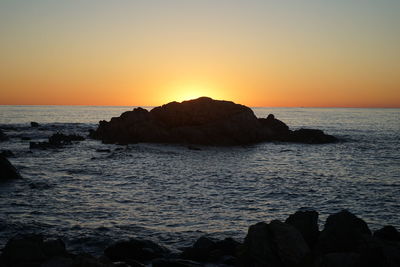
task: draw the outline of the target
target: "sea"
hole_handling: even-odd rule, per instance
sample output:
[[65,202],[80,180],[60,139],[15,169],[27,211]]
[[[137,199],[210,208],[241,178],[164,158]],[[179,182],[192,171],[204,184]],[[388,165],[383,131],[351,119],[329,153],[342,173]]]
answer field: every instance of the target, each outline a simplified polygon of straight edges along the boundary
[[[387,225],[393,225],[400,231],[400,109],[326,108],[252,108],[257,117],[266,117],[269,113],[286,123],[291,129],[317,128],[340,139],[338,143],[317,145],[276,142],[269,142],[244,146],[225,147],[205,146],[188,147],[183,145],[141,143],[126,145],[103,144],[99,141],[89,139],[58,149],[37,150],[29,148],[29,141],[45,141],[52,133],[78,134],[86,137],[90,129],[95,129],[100,120],[108,120],[135,107],[75,106],[0,106],[0,127],[11,139],[0,143],[0,150],[10,150],[15,154],[8,159],[20,172],[23,179],[0,183],[0,248],[15,234],[38,233],[51,237],[63,238],[69,250],[100,255],[105,247],[116,241],[131,238],[150,239],[173,250],[192,245],[197,238],[204,235],[219,239],[226,237],[243,240],[250,225],[261,221],[284,220],[291,214],[302,208],[318,210],[321,231],[327,217],[336,212],[347,209],[367,222],[372,231]],[[32,120],[41,125],[36,128],[30,126]]]

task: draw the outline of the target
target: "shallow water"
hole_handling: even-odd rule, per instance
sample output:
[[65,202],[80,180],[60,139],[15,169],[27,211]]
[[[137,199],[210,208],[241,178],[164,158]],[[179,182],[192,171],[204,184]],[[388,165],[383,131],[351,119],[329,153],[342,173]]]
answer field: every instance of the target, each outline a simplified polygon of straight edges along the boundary
[[[282,220],[301,207],[312,207],[319,211],[321,228],[328,214],[346,208],[362,218],[374,229],[390,224],[400,228],[400,209],[400,109],[328,109],[306,108],[253,108],[258,117],[266,117],[270,112],[294,129],[304,127],[321,129],[340,138],[341,142],[335,144],[309,145],[273,142],[240,147],[203,147],[199,150],[190,150],[185,145],[139,144],[126,146],[106,145],[94,140],[88,140],[57,150],[29,150],[29,141],[23,141],[20,137],[31,137],[33,141],[43,140],[56,131],[86,135],[89,129],[94,128],[99,120],[117,116],[133,107],[31,106],[0,106],[0,126],[12,140],[0,143],[0,149],[11,149],[16,155],[9,159],[20,171],[24,179],[0,184],[0,247],[15,233],[26,232],[36,232],[63,237],[70,249],[98,253],[110,242],[130,237],[150,239],[175,249],[190,244],[201,235],[206,234],[217,237],[231,236],[240,239],[244,237],[248,226],[259,221]],[[37,121],[42,125],[38,128],[30,128],[29,121]],[[111,152],[98,152],[95,150],[108,148]]]

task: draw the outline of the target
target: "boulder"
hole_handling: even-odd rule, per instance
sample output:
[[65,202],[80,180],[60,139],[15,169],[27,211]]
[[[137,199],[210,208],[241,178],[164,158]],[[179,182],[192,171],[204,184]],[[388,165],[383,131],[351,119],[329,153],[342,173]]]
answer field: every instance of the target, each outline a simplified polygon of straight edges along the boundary
[[306,258],[310,252],[310,250],[302,235],[296,228],[289,224],[277,220],[273,220],[269,225],[270,230],[273,236],[273,240],[277,248],[278,255],[285,266],[299,266]]
[[373,236],[376,238],[383,240],[389,241],[400,242],[400,234],[395,227],[391,226],[386,226],[374,232]]
[[55,257],[64,256],[67,254],[64,243],[60,240],[56,240],[48,241],[44,240],[43,236],[39,235],[17,235],[9,240],[5,246],[1,255],[0,262],[5,264],[7,266],[40,266],[44,262],[49,259]]
[[119,117],[115,117],[108,121],[100,121],[97,129],[89,132],[90,137],[106,143],[116,143],[123,144],[143,142],[172,143],[214,145],[241,145],[266,141],[282,141],[316,143],[330,142],[335,140],[325,137],[324,132],[315,130],[295,132],[290,131],[287,125],[277,119],[271,114],[265,119],[258,119],[250,108],[228,101],[216,100],[206,97],[202,97],[191,101],[173,102],[155,108],[150,111],[140,108],[125,112]]
[[293,226],[300,232],[310,248],[313,248],[318,238],[319,233],[318,222],[318,212],[314,210],[299,210],[293,214],[288,217],[285,222]]
[[320,234],[316,247],[316,251],[323,254],[332,253],[350,253],[352,252],[359,253],[362,248],[366,246],[371,238],[371,232],[367,224],[363,220],[346,210],[345,210],[329,216],[327,219],[323,230]]
[[7,135],[0,129],[0,142],[3,141],[5,141],[9,139]]
[[7,158],[2,155],[0,155],[0,181],[3,181],[13,179],[17,179],[22,178],[17,169],[9,162]]
[[291,225],[275,220],[268,224],[262,222],[251,226],[250,227],[244,243],[239,252],[238,266],[269,266],[274,267],[295,266],[299,266],[304,262],[310,251],[300,232]]
[[131,239],[124,241],[120,241],[110,246],[105,249],[104,253],[106,257],[113,261],[120,261],[135,260],[141,262],[148,261],[157,258],[159,258],[169,253],[169,250],[153,242],[148,240]]

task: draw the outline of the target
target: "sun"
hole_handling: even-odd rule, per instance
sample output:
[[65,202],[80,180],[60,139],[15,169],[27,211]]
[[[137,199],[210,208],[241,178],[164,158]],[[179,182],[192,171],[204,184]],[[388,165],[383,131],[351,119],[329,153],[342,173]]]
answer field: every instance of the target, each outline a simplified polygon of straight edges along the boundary
[[170,102],[175,101],[180,102],[188,100],[196,99],[200,97],[210,97],[214,99],[221,99],[222,96],[219,90],[214,86],[202,83],[194,83],[190,84],[184,84],[172,87],[167,89],[168,94],[166,96],[166,101]]

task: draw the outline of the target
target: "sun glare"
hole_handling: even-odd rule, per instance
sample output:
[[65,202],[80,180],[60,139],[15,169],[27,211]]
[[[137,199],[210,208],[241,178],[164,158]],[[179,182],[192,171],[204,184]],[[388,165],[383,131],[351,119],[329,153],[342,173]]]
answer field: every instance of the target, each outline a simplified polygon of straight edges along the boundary
[[214,86],[199,84],[189,84],[185,85],[175,86],[169,89],[167,89],[166,101],[168,102],[175,101],[180,102],[206,96],[209,97],[216,99],[221,99],[222,97],[219,91]]

